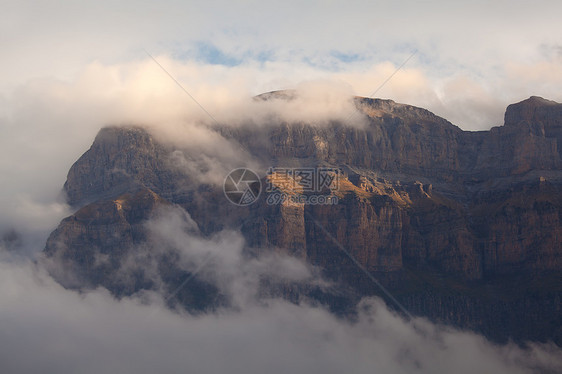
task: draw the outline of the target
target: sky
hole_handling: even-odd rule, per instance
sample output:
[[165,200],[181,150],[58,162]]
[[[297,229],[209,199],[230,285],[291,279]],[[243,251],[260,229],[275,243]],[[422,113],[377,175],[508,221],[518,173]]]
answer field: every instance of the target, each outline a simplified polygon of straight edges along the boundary
[[[139,124],[159,128],[163,134],[173,138],[186,122],[193,124],[207,116],[149,56],[153,56],[216,120],[236,123],[251,115],[257,123],[263,118],[247,103],[252,96],[273,90],[298,88],[308,93],[309,101],[295,112],[312,119],[335,115],[347,105],[341,98],[353,95],[380,97],[427,108],[465,130],[485,130],[502,125],[506,106],[534,95],[562,102],[562,3],[558,1],[401,1],[180,1],[0,1],[0,237],[13,230],[20,234],[18,252],[9,251],[10,243],[0,240],[0,352],[5,352],[0,363],[10,362],[13,372],[32,372],[40,366],[59,373],[58,360],[125,371],[115,351],[138,361],[135,370],[150,368],[149,357],[172,371],[187,360],[197,362],[197,353],[187,356],[180,346],[197,347],[200,338],[218,355],[229,355],[234,341],[248,341],[239,363],[254,359],[247,352],[280,350],[294,359],[296,372],[337,371],[337,362],[363,364],[369,370],[380,357],[381,371],[436,372],[435,362],[426,357],[454,357],[444,365],[454,365],[468,346],[481,361],[483,369],[520,370],[547,357],[548,362],[557,362],[547,346],[526,353],[511,346],[492,348],[482,337],[446,330],[431,340],[371,300],[389,325],[381,329],[380,318],[369,315],[357,325],[349,325],[312,306],[299,308],[278,301],[269,306],[252,305],[242,312],[193,318],[169,313],[156,302],[147,306],[135,299],[116,301],[101,289],[84,296],[66,291],[30,262],[43,249],[46,238],[62,218],[72,213],[60,192],[69,168],[88,147],[101,127],[113,124]],[[211,148],[218,147],[203,129],[185,142]],[[399,359],[404,351],[413,352],[421,367]],[[108,356],[107,362],[92,361],[88,351]],[[212,359],[201,363],[201,371],[213,372]],[[257,361],[254,372],[262,372],[267,360]],[[157,309],[159,318],[144,319]],[[17,351],[32,353],[17,360]],[[48,344],[60,335],[60,346]],[[370,347],[378,347],[378,355],[371,356]],[[386,352],[383,341],[393,342]],[[439,327],[428,324],[426,328],[441,331]],[[419,351],[419,344],[427,346],[428,351]]]

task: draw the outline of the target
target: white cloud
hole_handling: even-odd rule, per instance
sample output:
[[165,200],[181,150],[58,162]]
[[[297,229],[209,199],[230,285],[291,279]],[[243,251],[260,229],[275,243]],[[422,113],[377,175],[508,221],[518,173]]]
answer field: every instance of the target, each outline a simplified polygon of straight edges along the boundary
[[238,232],[228,230],[219,232],[208,238],[201,236],[197,225],[185,211],[178,207],[168,207],[160,210],[156,216],[147,223],[149,239],[148,247],[151,254],[161,251],[172,251],[179,254],[179,258],[175,265],[193,274],[197,274],[197,278],[216,286],[220,293],[226,297],[231,305],[238,308],[242,308],[258,300],[261,291],[260,282],[266,279],[273,284],[296,284],[319,285],[327,282],[320,282],[313,277],[314,271],[308,266],[294,258],[274,253],[265,253],[258,257],[249,258],[244,252],[245,241],[242,235]]
[[[152,259],[158,251],[180,251],[178,266],[190,272],[197,271],[197,277],[216,286],[231,302],[232,307],[222,307],[215,311],[195,315],[167,309],[163,298],[169,294],[143,291],[131,297],[116,300],[104,289],[80,293],[66,290],[52,280],[41,266],[23,259],[15,260],[6,252],[0,252],[0,342],[9,342],[0,352],[1,368],[8,372],[58,372],[62,371],[99,372],[189,372],[212,373],[228,371],[234,373],[320,372],[329,373],[427,373],[444,372],[467,373],[482,372],[505,373],[529,373],[541,370],[556,372],[562,368],[562,350],[551,344],[531,344],[524,349],[512,344],[497,346],[475,334],[433,324],[421,318],[408,322],[392,312],[379,299],[365,299],[359,304],[357,316],[351,319],[337,317],[321,307],[302,302],[298,305],[265,296],[259,290],[259,280],[268,277],[275,282],[294,282],[306,284],[322,284],[307,266],[292,258],[273,254],[251,259],[243,255],[244,241],[238,232],[224,231],[210,238],[201,237],[196,223],[180,207],[163,208],[147,225],[150,239],[148,245],[133,252],[149,248]],[[128,269],[124,267],[119,273],[125,277]]]
[[[70,166],[89,145],[100,127],[110,124],[140,124],[150,126],[156,134],[192,150],[196,155],[186,153],[178,154],[186,171],[198,170],[203,182],[220,183],[226,172],[234,167],[257,163],[236,146],[201,124],[213,122],[208,115],[196,104],[148,57],[136,61],[113,64],[94,62],[84,67],[73,79],[63,80],[52,78],[35,79],[21,85],[13,94],[4,96],[0,102],[0,127],[4,135],[0,139],[0,167],[2,191],[0,205],[5,213],[0,222],[3,230],[10,226],[20,228],[38,217],[38,211],[26,213],[28,208],[42,206],[54,213],[51,228],[61,217],[62,208],[54,209],[63,182]],[[368,95],[396,70],[397,65],[385,62],[366,68],[359,63],[347,71],[322,71],[301,62],[271,62],[260,64],[253,62],[231,67],[178,61],[162,55],[156,58],[197,100],[219,122],[233,125],[252,122],[258,125],[270,122],[273,115],[291,121],[303,119],[319,125],[332,118],[347,120],[353,109],[347,95]],[[528,63],[509,63],[489,82],[468,74],[454,74],[434,81],[427,69],[415,66],[402,68],[376,95],[428,108],[467,129],[485,129],[502,123],[504,109],[507,104],[524,99],[531,92],[562,101],[558,88],[562,83],[560,58],[554,47],[543,52],[546,59]],[[299,88],[302,101],[253,103],[251,96],[275,88]],[[12,222],[10,217],[21,217]]]
[[[59,200],[59,192],[69,167],[88,148],[100,126],[137,123],[159,128],[159,134],[199,150],[206,156],[194,161],[184,154],[186,168],[209,169],[206,181],[215,181],[226,162],[249,162],[228,143],[199,124],[210,120],[141,50],[146,47],[218,121],[249,118],[259,123],[265,114],[247,99],[262,92],[304,85],[309,101],[297,108],[287,104],[269,106],[287,119],[302,118],[327,118],[349,108],[341,93],[371,94],[415,48],[420,52],[378,92],[377,96],[425,107],[467,129],[484,129],[501,124],[505,105],[536,94],[562,102],[559,88],[562,83],[559,43],[561,3],[553,1],[525,2],[514,1],[457,3],[445,2],[281,2],[136,2],[102,3],[97,1],[40,3],[22,1],[3,4],[0,20],[0,134],[0,234],[12,228],[22,233],[26,252],[39,252],[48,234],[69,209]],[[475,335],[444,330],[427,324],[422,334],[377,304],[355,324],[337,319],[321,309],[276,301],[267,306],[253,305],[242,311],[192,317],[173,314],[156,302],[144,306],[136,299],[113,300],[103,289],[83,295],[63,290],[38,268],[15,262],[3,253],[0,267],[0,362],[6,372],[155,372],[185,372],[186,367],[199,372],[272,372],[272,367],[299,372],[438,372],[487,371],[524,372],[523,366],[556,363],[552,370],[560,370],[559,351],[534,345],[529,352],[512,346],[494,348]],[[203,42],[242,62],[232,68],[202,61],[198,48]],[[355,56],[343,62],[334,51]],[[271,269],[266,260],[253,266]],[[297,278],[303,274],[290,262]],[[325,105],[334,111],[322,112]]]
[[232,373],[309,373],[313,372],[334,373],[429,373],[444,372],[467,373],[482,372],[505,373],[529,373],[542,368],[555,372],[562,368],[562,357],[559,350],[547,345],[532,345],[526,351],[513,345],[495,346],[476,335],[435,326],[423,320],[408,323],[392,313],[378,300],[365,300],[355,322],[337,318],[321,308],[305,305],[295,305],[279,300],[271,300],[267,303],[242,305],[239,310],[224,310],[197,316],[170,312],[157,295],[146,294],[139,298],[127,298],[117,301],[102,289],[81,294],[64,289],[47,276],[41,268],[26,262],[14,262],[3,254],[0,264],[0,336],[0,363],[3,371],[14,373],[106,372],[137,373],[165,372]]
[[[397,67],[415,48],[420,52],[406,67],[423,72],[431,91],[442,81],[459,74],[472,77],[478,82],[488,82],[490,96],[499,97],[503,106],[513,99],[539,94],[560,100],[555,84],[547,90],[541,90],[547,75],[522,85],[517,92],[510,92],[510,77],[497,80],[510,64],[528,64],[546,62],[551,56],[544,53],[544,45],[558,45],[560,3],[555,1],[538,1],[531,6],[522,1],[497,1],[492,4],[480,1],[461,4],[441,1],[418,2],[354,1],[273,2],[261,1],[195,3],[174,1],[156,4],[147,1],[108,3],[85,1],[78,4],[60,1],[57,5],[20,2],[6,6],[1,18],[3,54],[0,91],[8,94],[23,83],[38,77],[53,77],[66,80],[75,79],[87,64],[98,61],[111,66],[144,59],[143,47],[156,55],[171,55],[180,59],[201,61],[200,46],[212,45],[224,54],[242,62],[241,66],[254,66],[248,71],[253,93],[295,84],[303,80],[325,77],[332,71],[366,74],[374,67],[392,62]],[[424,104],[427,89],[394,96],[399,86],[398,75],[381,94],[403,101]],[[350,83],[356,92],[367,94],[380,84],[381,79]],[[459,122],[462,126],[490,126],[499,122],[497,118],[473,125],[471,117],[463,117]],[[217,65],[206,67],[221,81],[223,67]],[[337,59],[338,52],[356,57],[347,62]],[[211,74],[204,74],[202,78],[212,82]],[[364,91],[362,82],[371,87]],[[264,67],[262,75],[256,67]],[[559,63],[553,67],[560,72]]]

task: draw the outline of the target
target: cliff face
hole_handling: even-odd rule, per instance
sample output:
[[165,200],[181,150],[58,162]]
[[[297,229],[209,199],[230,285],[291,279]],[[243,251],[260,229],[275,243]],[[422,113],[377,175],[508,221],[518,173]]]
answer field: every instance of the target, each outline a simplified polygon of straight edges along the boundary
[[125,282],[119,280],[119,270],[135,245],[140,245],[147,240],[144,221],[150,217],[159,206],[169,204],[149,189],[143,189],[133,194],[127,193],[113,199],[95,202],[80,208],[74,215],[64,219],[56,230],[50,235],[47,246],[47,254],[56,261],[52,265],[59,265],[56,274],[57,278],[63,285],[71,287],[95,287],[100,285],[112,290],[117,294],[130,294],[139,288],[151,286],[151,280],[141,278]]
[[[314,205],[287,201],[268,205],[266,191],[255,204],[242,208],[226,202],[221,186],[202,185],[173,165],[171,154],[179,149],[159,142],[143,128],[102,128],[90,149],[71,167],[65,187],[70,203],[78,209],[76,214],[64,220],[47,241],[45,257],[62,260],[74,276],[58,279],[64,284],[77,287],[102,285],[118,295],[155,287],[143,273],[127,283],[114,276],[129,252],[146,241],[145,223],[159,206],[178,204],[190,213],[205,236],[226,228],[241,229],[251,253],[274,248],[320,266],[328,277],[345,283],[359,295],[377,294],[378,290],[340,248],[341,244],[362,266],[378,278],[411,312],[485,333],[496,340],[514,339],[553,340],[562,345],[560,293],[562,289],[562,162],[559,152],[562,141],[562,104],[534,97],[507,108],[504,125],[485,132],[465,132],[426,110],[384,100],[356,98],[356,104],[366,118],[366,126],[351,126],[337,122],[324,126],[280,123],[259,127],[219,127],[214,130],[238,144],[269,167],[335,167],[343,170],[338,188],[328,194],[339,199],[336,205]],[[180,303],[196,309],[221,299],[216,291],[201,283],[196,291],[184,295]],[[164,287],[172,290],[180,271],[161,258],[158,271]],[[307,194],[297,190],[289,193],[299,195]]]

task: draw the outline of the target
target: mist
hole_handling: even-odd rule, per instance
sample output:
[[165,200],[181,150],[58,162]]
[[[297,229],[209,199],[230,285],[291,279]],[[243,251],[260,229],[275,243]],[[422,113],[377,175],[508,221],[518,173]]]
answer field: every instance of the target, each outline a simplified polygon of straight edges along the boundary
[[[198,177],[196,182],[219,185],[230,170],[243,165],[257,170],[260,163],[215,130],[217,125],[256,128],[280,122],[306,121],[318,127],[340,120],[353,127],[365,126],[361,116],[356,116],[352,96],[373,96],[426,108],[465,130],[486,130],[502,124],[506,106],[535,95],[562,102],[562,50],[559,38],[562,2],[450,2],[296,1],[128,2],[3,2],[0,17],[0,44],[2,48],[0,91],[0,364],[5,373],[157,373],[380,373],[562,373],[562,351],[553,344],[497,345],[476,334],[435,324],[420,318],[407,322],[376,298],[363,299],[354,318],[341,318],[307,299],[294,304],[260,290],[260,279],[267,277],[270,283],[327,288],[335,286],[321,277],[318,270],[293,257],[272,253],[250,258],[244,255],[246,245],[240,232],[229,230],[205,238],[188,212],[176,206],[161,210],[145,224],[150,240],[120,264],[123,283],[139,265],[154,279],[155,288],[117,299],[105,289],[67,290],[53,279],[53,264],[41,260],[47,238],[62,219],[74,213],[61,190],[70,166],[88,149],[103,126],[143,126],[156,138],[176,148],[169,158],[181,172]],[[178,266],[219,289],[228,302],[215,310],[194,314],[169,304],[174,297],[161,283],[152,256],[170,252],[178,254]],[[255,96],[269,91],[295,89],[299,100],[253,100]],[[144,51],[151,53],[165,72]]]
[[[213,129],[213,125],[261,127],[280,122],[306,121],[322,127],[334,120],[347,121],[355,112],[352,95],[368,96],[397,69],[405,54],[393,52],[394,59],[366,62],[359,57],[342,69],[322,64],[322,56],[313,56],[312,63],[290,57],[292,49],[276,53],[284,57],[269,61],[250,59],[231,66],[161,53],[154,56],[196,100],[197,104],[139,49],[122,59],[88,60],[66,74],[51,74],[53,65],[40,66],[46,73],[12,82],[0,97],[0,189],[0,360],[4,371],[17,373],[104,372],[148,372],[316,373],[407,373],[464,372],[522,373],[562,371],[562,352],[554,344],[496,345],[476,334],[437,325],[421,318],[408,322],[388,309],[381,300],[372,297],[361,301],[355,319],[338,318],[321,306],[305,300],[297,304],[260,293],[259,280],[267,276],[274,282],[331,287],[330,283],[320,277],[317,270],[292,257],[272,254],[250,259],[243,255],[245,244],[240,232],[224,231],[204,239],[188,213],[176,207],[146,222],[153,243],[122,264],[122,277],[141,264],[150,271],[149,252],[161,247],[180,254],[180,266],[217,287],[229,299],[229,306],[198,315],[168,305],[169,294],[159,288],[118,299],[104,289],[71,291],[56,283],[39,259],[48,235],[63,218],[73,213],[61,192],[68,168],[89,147],[100,128],[109,125],[143,125],[156,137],[183,150],[172,155],[175,164],[186,173],[199,175],[198,182],[220,184],[228,171],[238,166],[258,163]],[[374,95],[427,108],[467,130],[482,130],[501,124],[506,104],[537,94],[560,101],[560,52],[547,43],[541,60],[517,60],[488,68],[501,73],[482,76],[461,70],[444,69],[441,75],[414,60]],[[253,96],[277,89],[297,89],[299,100],[254,101]],[[457,46],[448,55],[471,57]],[[345,123],[351,126],[363,126],[360,115]],[[223,43],[222,50],[232,53],[227,43]],[[429,50],[419,56],[428,58]]]
[[[53,280],[42,264],[14,255],[3,248],[0,252],[0,361],[5,372],[16,373],[104,372],[141,373],[161,372],[238,373],[339,373],[343,372],[364,373],[430,373],[443,372],[466,373],[483,372],[508,373],[559,372],[562,368],[562,352],[552,344],[530,344],[524,349],[510,343],[500,347],[475,334],[433,324],[421,317],[408,322],[387,308],[379,298],[366,298],[358,305],[356,317],[350,318],[337,317],[321,306],[304,301],[296,304],[258,292],[258,279],[266,275],[279,282],[323,283],[314,269],[294,258],[273,254],[250,259],[243,256],[244,240],[236,231],[223,231],[209,238],[199,236],[197,226],[185,211],[178,207],[168,207],[146,223],[151,239],[162,249],[180,251],[180,267],[196,273],[198,277],[217,286],[233,303],[202,314],[192,314],[180,308],[169,309],[166,294],[157,289],[142,291],[130,297],[116,298],[103,288],[80,292],[65,289]],[[125,260],[120,273],[126,277],[127,265]]]
[[[0,137],[0,171],[3,176],[1,182],[0,207],[4,213],[0,219],[1,232],[11,229],[24,230],[28,221],[42,227],[43,237],[56,222],[69,213],[60,194],[60,188],[72,163],[88,148],[100,128],[109,125],[140,125],[151,129],[154,134],[178,145],[207,155],[202,168],[195,160],[185,157],[185,168],[214,170],[221,175],[232,165],[252,162],[241,151],[208,127],[217,123],[227,126],[264,126],[282,121],[291,122],[304,120],[316,126],[322,126],[334,120],[342,121],[349,126],[363,126],[362,117],[353,115],[356,111],[351,100],[353,95],[368,96],[398,68],[397,64],[382,62],[368,68],[352,64],[347,71],[328,71],[316,69],[304,63],[278,61],[261,64],[251,61],[235,66],[226,66],[194,61],[184,61],[162,54],[154,58],[197,100],[197,104],[153,61],[145,55],[133,61],[115,63],[89,62],[70,77],[60,78],[50,76],[22,81],[16,88],[0,96],[0,128],[4,136]],[[484,129],[501,124],[506,104],[537,94],[557,100],[560,83],[559,54],[544,46],[545,61],[532,63],[511,63],[502,74],[487,82],[481,82],[466,74],[445,75],[436,80],[423,67],[406,65],[374,95],[428,108],[466,129]],[[278,89],[297,89],[300,100],[252,100],[255,95]],[[493,87],[510,87],[500,95]],[[214,183],[220,183],[211,174],[205,180]],[[530,93],[528,87],[543,87]]]

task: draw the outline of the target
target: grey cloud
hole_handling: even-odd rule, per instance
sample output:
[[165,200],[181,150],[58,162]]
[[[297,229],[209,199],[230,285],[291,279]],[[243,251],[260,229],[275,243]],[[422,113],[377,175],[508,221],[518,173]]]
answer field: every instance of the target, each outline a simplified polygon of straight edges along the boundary
[[[558,372],[562,367],[562,351],[553,345],[531,344],[526,350],[513,345],[497,346],[474,334],[436,325],[420,318],[408,323],[392,312],[379,299],[366,299],[359,305],[357,316],[352,319],[338,318],[323,308],[302,302],[298,305],[276,298],[258,295],[259,277],[270,276],[280,282],[317,282],[315,272],[297,260],[279,255],[248,258],[243,255],[244,241],[238,232],[226,231],[209,238],[202,237],[195,222],[180,207],[167,207],[147,223],[151,238],[146,247],[137,249],[152,255],[158,251],[180,251],[179,266],[190,271],[200,269],[197,276],[214,284],[231,298],[234,308],[222,307],[213,312],[195,315],[166,308],[165,293],[146,291],[117,300],[102,288],[80,293],[64,289],[50,278],[43,266],[0,249],[0,365],[5,372],[16,373],[104,372],[137,373],[165,372],[234,373],[342,373],[430,373],[443,372],[466,373],[482,372],[507,373]],[[126,273],[130,266],[144,266],[152,260],[142,255],[123,265],[122,273]]]
[[[149,239],[145,250],[152,256],[165,253],[175,253],[179,255],[175,265],[198,279],[213,285],[227,298],[231,306],[240,308],[258,301],[262,296],[262,282],[266,279],[272,284],[297,284],[324,285],[328,283],[314,278],[315,270],[297,259],[265,250],[260,256],[249,256],[245,248],[245,241],[240,233],[228,230],[219,232],[208,238],[201,235],[197,226],[186,211],[178,206],[160,208],[155,217],[146,223]],[[126,268],[122,268],[118,273],[127,274]],[[138,249],[133,252],[135,257],[140,253]],[[138,262],[134,260],[132,266],[138,266]],[[188,282],[184,287],[190,287]]]
[[168,311],[155,295],[117,300],[101,289],[83,294],[67,291],[51,280],[42,270],[28,263],[12,263],[3,258],[0,264],[0,339],[2,346],[0,357],[3,371],[14,373],[42,372],[47,373],[73,372],[92,373],[106,372],[137,373],[163,372],[236,373],[314,373],[318,372],[329,373],[430,373],[443,372],[466,373],[482,372],[505,373],[530,373],[540,369],[552,372],[560,371],[562,363],[560,352],[551,346],[532,345],[527,351],[512,345],[494,346],[476,335],[443,328],[418,319],[413,326],[392,313],[378,300],[364,300],[358,317],[354,322],[338,319],[321,308],[304,305],[295,305],[279,300],[272,300],[267,304],[251,304],[239,311],[225,310],[195,317]]
[[[478,1],[463,4],[438,1],[421,3],[412,1],[398,3],[365,1],[339,2],[303,2],[290,1],[280,4],[260,1],[195,3],[171,1],[157,5],[147,1],[108,4],[86,1],[78,5],[62,4],[57,7],[45,4],[30,5],[23,2],[8,7],[2,15],[2,35],[12,36],[3,40],[3,92],[10,94],[14,88],[34,77],[55,77],[68,81],[74,79],[84,66],[94,61],[112,65],[144,58],[142,47],[157,55],[188,56],[202,44],[213,44],[222,52],[242,61],[241,66],[276,70],[282,78],[265,78],[256,73],[253,80],[254,94],[290,84],[293,76],[300,75],[298,65],[307,65],[314,74],[325,77],[333,67],[333,50],[362,57],[335,67],[340,71],[358,70],[363,73],[375,65],[391,61],[396,67],[414,48],[419,50],[419,57],[411,61],[408,66],[420,69],[430,77],[432,86],[438,85],[440,80],[459,74],[480,77],[489,82],[493,81],[491,94],[496,95],[508,92],[508,81],[495,82],[500,71],[510,64],[527,63],[541,58],[540,45],[552,43],[552,37],[559,28],[560,3],[555,1],[539,1],[530,6],[524,2],[496,2],[492,4]],[[527,97],[542,89],[539,80],[527,83],[523,93]],[[270,56],[265,62],[252,58],[264,51]],[[310,79],[310,71],[296,80]],[[212,70],[218,73],[223,67],[213,65]],[[550,96],[559,95],[556,90],[549,89]],[[380,81],[370,84],[375,88]]]
[[[562,371],[559,348],[534,344],[526,351],[512,345],[497,347],[477,336],[417,321],[415,328],[394,315],[377,301],[365,301],[364,311],[356,322],[337,319],[321,308],[270,300],[268,304],[248,303],[254,295],[256,276],[276,269],[279,280],[310,281],[310,269],[289,258],[266,257],[248,264],[240,256],[239,234],[230,231],[205,242],[189,232],[187,219],[168,223],[172,216],[162,217],[182,240],[168,245],[183,251],[183,266],[191,269],[212,253],[213,260],[203,276],[223,286],[245,308],[194,317],[168,311],[159,294],[149,293],[117,301],[102,289],[80,294],[62,289],[41,268],[26,261],[42,249],[47,235],[70,210],[58,195],[68,168],[90,144],[101,125],[136,123],[155,127],[160,135],[198,134],[178,139],[183,145],[197,146],[208,154],[202,160],[183,153],[186,170],[208,170],[205,181],[215,181],[234,149],[200,124],[209,120],[141,51],[147,47],[200,102],[221,121],[262,121],[268,111],[289,112],[300,108],[282,105],[259,109],[248,100],[252,95],[275,89],[296,87],[304,81],[315,83],[309,93],[322,92],[324,82],[336,82],[317,104],[309,101],[309,118],[318,118],[323,105],[336,102],[339,111],[347,108],[341,93],[369,94],[416,48],[421,52],[377,94],[382,97],[425,107],[467,129],[483,129],[500,124],[506,104],[537,94],[559,101],[562,76],[559,45],[545,55],[539,46],[552,44],[552,35],[559,35],[560,2],[542,1],[529,7],[526,2],[470,3],[433,2],[379,3],[370,1],[318,3],[287,2],[272,4],[262,1],[194,3],[188,2],[153,3],[143,2],[98,3],[6,3],[0,18],[0,42],[3,54],[0,85],[0,236],[15,230],[22,240],[17,245],[24,255],[8,253],[9,241],[0,242],[0,362],[4,372],[244,372],[448,372],[505,372]],[[229,67],[171,59],[204,41],[242,61],[239,66]],[[334,50],[362,57],[336,65],[330,56]],[[219,279],[209,269],[232,268]],[[264,50],[270,53],[266,62],[252,57]],[[218,144],[227,146],[219,156],[209,151]],[[195,252],[185,252],[188,243]]]

